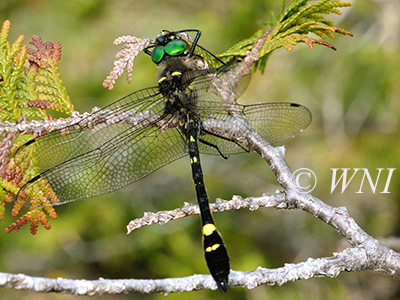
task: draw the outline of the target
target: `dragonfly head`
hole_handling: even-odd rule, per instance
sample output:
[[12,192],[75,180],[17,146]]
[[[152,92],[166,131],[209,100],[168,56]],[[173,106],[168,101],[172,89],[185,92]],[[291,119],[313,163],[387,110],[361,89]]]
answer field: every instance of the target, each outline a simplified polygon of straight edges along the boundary
[[163,61],[164,58],[169,56],[172,57],[179,57],[188,55],[190,47],[188,42],[183,39],[182,36],[174,32],[168,32],[156,38],[156,44],[151,54],[152,61],[157,64]]

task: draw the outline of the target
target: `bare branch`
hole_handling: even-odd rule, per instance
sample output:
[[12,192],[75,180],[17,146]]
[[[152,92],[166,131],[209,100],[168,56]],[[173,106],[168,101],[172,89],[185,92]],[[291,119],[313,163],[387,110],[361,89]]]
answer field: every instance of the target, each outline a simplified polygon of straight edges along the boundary
[[[105,279],[101,278],[98,280],[72,280],[59,278],[55,279],[27,276],[23,274],[14,274],[0,273],[0,285],[9,288],[28,290],[35,292],[49,293],[50,292],[62,293],[74,295],[87,295],[91,296],[95,295],[112,294],[141,293],[146,294],[161,293],[165,295],[175,292],[185,292],[204,289],[211,289],[215,290],[217,287],[211,275],[195,275],[186,277],[155,280],[133,279],[117,280]],[[370,255],[367,248],[349,248],[339,253],[335,253],[330,257],[314,259],[309,258],[306,262],[295,264],[287,264],[283,267],[274,269],[259,268],[255,271],[247,272],[231,271],[229,279],[230,286],[245,286],[251,289],[263,284],[280,286],[288,282],[317,277],[336,277],[343,271],[357,271],[374,270],[373,265],[369,259]]]
[[[212,212],[220,212],[232,210],[237,210],[243,208],[247,208],[253,211],[261,207],[273,207],[277,209],[287,208],[287,205],[284,193],[278,193],[272,196],[266,195],[259,197],[253,197],[243,198],[240,196],[235,196],[229,201],[217,199],[216,203],[211,203],[210,208]],[[168,211],[160,211],[155,213],[149,212],[145,212],[143,217],[130,221],[127,227],[128,234],[136,229],[154,224],[158,224],[162,225],[167,223],[172,220],[179,219],[188,216],[200,214],[199,208],[197,204],[195,204],[184,202],[184,207]]]
[[29,276],[22,274],[16,274],[0,273],[0,286],[17,289],[27,290],[46,293],[52,292],[76,295],[86,295],[91,296],[95,295],[112,294],[139,293],[147,294],[162,293],[166,295],[173,292],[183,292],[204,289],[217,289],[215,282],[210,275],[195,275],[183,278],[163,279],[159,280],[129,279],[114,280],[101,278],[97,280],[74,280],[59,278],[55,279]]

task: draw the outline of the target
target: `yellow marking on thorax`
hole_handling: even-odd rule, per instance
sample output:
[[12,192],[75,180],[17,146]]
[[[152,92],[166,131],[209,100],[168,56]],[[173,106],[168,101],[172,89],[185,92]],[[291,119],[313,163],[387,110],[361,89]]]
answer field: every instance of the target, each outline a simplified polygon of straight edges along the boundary
[[191,163],[197,163],[197,157],[193,157],[193,160],[192,158]]
[[215,244],[211,246],[206,248],[205,250],[206,252],[210,252],[214,251],[220,247],[220,244]]
[[204,225],[202,229],[203,235],[208,236],[212,234],[216,229],[215,225],[213,224],[207,224],[205,225]]
[[189,136],[191,137],[189,138],[190,142],[195,142],[195,140],[193,136]]
[[158,84],[159,83],[167,79],[167,78],[168,77],[164,76],[162,77],[158,80]]
[[174,76],[178,76],[182,75],[182,73],[178,71],[175,71],[170,75]]

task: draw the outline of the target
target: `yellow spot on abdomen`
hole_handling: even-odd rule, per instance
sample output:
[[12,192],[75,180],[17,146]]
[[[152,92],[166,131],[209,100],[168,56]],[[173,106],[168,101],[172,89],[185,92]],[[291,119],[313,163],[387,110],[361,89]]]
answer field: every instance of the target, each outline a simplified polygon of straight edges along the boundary
[[208,236],[212,234],[216,229],[215,225],[213,224],[207,224],[205,225],[204,225],[202,229],[203,235]]
[[208,252],[215,251],[218,247],[219,249],[220,244],[215,244],[211,246],[206,248],[205,251]]

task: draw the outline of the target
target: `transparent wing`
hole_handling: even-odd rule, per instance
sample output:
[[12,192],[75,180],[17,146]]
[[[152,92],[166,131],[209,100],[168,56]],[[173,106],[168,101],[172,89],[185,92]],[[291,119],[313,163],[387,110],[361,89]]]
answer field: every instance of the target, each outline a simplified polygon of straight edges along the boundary
[[[209,119],[214,119],[227,128],[234,126],[241,126],[239,122],[234,122],[234,118],[238,117],[246,119],[256,132],[260,134],[263,138],[273,145],[279,145],[284,141],[292,137],[303,130],[311,123],[312,117],[311,112],[305,107],[298,104],[281,102],[265,103],[250,105],[241,105],[237,103],[237,99],[242,93],[247,85],[250,76],[242,76],[240,72],[234,68],[228,67],[224,67],[213,72],[210,70],[198,70],[185,74],[191,82],[188,86],[186,93],[190,95],[189,99],[193,99],[194,103],[194,108],[198,113],[202,121]],[[220,153],[227,155],[244,152],[246,150],[241,146],[226,139],[222,139],[216,135],[208,134],[204,131],[200,137],[199,149],[202,153],[219,155]],[[200,76],[195,73],[205,73]],[[243,126],[242,131],[247,129]],[[193,79],[189,78],[193,75]]]
[[[43,186],[43,180],[50,184],[59,199],[52,204],[57,205],[81,199],[93,197],[119,189],[148,175],[163,166],[187,154],[184,141],[176,129],[172,129],[162,132],[156,127],[148,127],[138,130],[132,131],[129,125],[120,124],[103,128],[97,132],[102,135],[105,133],[112,138],[102,145],[83,154],[63,162],[41,173],[39,178],[26,186],[23,190],[28,191],[36,186]],[[97,137],[94,133],[92,137]]]
[[240,108],[236,101],[244,91],[248,85],[251,78],[250,74],[242,75],[237,69],[236,65],[232,64],[228,66],[224,66],[218,69],[204,69],[185,72],[182,78],[183,86],[181,91],[186,97],[188,107],[197,113],[201,119],[205,119],[210,116],[218,114],[229,115],[239,112]]
[[[135,130],[135,125],[139,128],[156,122],[163,107],[163,96],[158,92],[158,88],[148,88],[136,92],[124,97],[97,111],[88,116],[77,123],[59,130],[44,135],[28,142],[26,145],[37,147],[37,158],[40,171],[44,171],[75,157],[82,155],[95,149],[114,138],[118,133],[126,128],[122,124],[130,124],[132,129]],[[152,119],[149,113],[146,116],[145,112],[152,112],[154,117]],[[106,129],[114,124],[117,125],[110,129]],[[17,153],[24,148],[23,145]]]
[[[28,193],[36,187],[43,187],[48,183],[59,198],[51,204],[56,205],[80,199],[92,197],[116,190],[140,179],[161,167],[187,154],[186,145],[178,129],[170,128],[160,129],[158,125],[160,121],[167,122],[173,117],[150,113],[151,111],[159,113],[163,106],[163,99],[156,89],[146,89],[119,100],[99,111],[90,117],[68,128],[69,133],[65,134],[66,129],[47,134],[33,142],[29,143],[28,147],[36,147],[39,170],[44,171],[22,188]],[[128,119],[136,117],[141,121],[133,123]]]
[[[256,132],[262,136],[266,141],[275,146],[281,145],[283,141],[293,137],[304,130],[311,122],[312,118],[311,112],[306,107],[293,103],[278,102],[274,103],[263,103],[245,106],[241,106],[244,116]],[[213,135],[207,134],[201,136],[201,139],[212,145],[216,145],[221,153],[227,155],[241,153],[245,152],[245,146],[237,144]],[[221,127],[232,128],[233,124],[241,124],[233,121],[233,117],[226,115],[217,115],[212,118],[223,124]],[[200,152],[209,154],[220,155],[215,147],[211,147],[203,143],[199,143]],[[245,131],[248,129],[244,128],[238,128]]]
[[312,113],[305,107],[296,103],[275,102],[271,103],[267,103],[243,106],[243,113],[248,119],[252,127],[267,141],[274,146],[281,145],[283,141],[293,137],[304,130],[312,122]]

